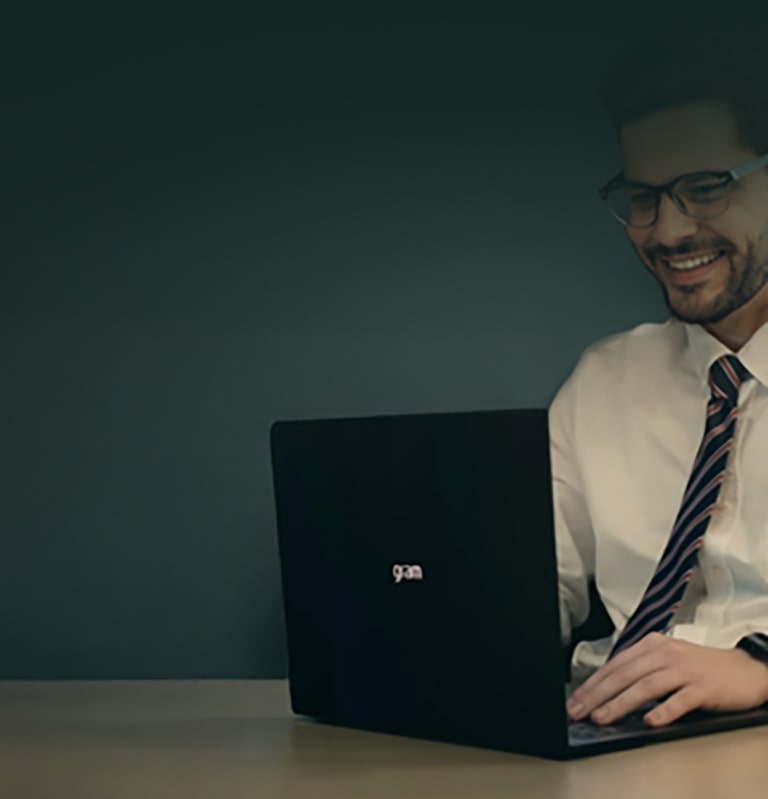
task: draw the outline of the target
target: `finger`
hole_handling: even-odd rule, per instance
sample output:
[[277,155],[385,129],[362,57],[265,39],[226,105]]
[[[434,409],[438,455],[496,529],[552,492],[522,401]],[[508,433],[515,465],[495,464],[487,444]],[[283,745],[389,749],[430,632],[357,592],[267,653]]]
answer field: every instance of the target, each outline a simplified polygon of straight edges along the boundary
[[627,688],[599,706],[591,715],[592,720],[599,724],[609,724],[637,710],[650,701],[666,697],[682,688],[684,684],[682,677],[677,670],[669,668],[662,668],[634,682]]
[[654,633],[648,635],[639,642],[628,648],[609,660],[592,675],[573,693],[572,697],[577,701],[582,701],[584,696],[606,680],[614,676],[616,672],[636,660],[654,652],[666,641],[666,636]]
[[[578,695],[575,693],[566,707],[573,721],[584,718],[618,697],[636,684],[649,679],[666,667],[666,662],[658,649],[653,649],[649,652],[641,650],[632,657],[624,659],[623,663],[602,675],[589,686],[586,681]],[[645,687],[650,684],[645,682]],[[611,714],[611,718],[617,717]]]
[[686,685],[675,692],[665,701],[661,703],[655,708],[644,715],[644,721],[650,726],[656,727],[666,725],[675,721],[688,713],[701,707],[703,700],[700,692],[694,686]]
[[657,633],[651,633],[632,646],[623,650],[609,660],[604,667],[604,676],[608,676],[615,671],[623,668],[630,662],[658,651],[662,647],[667,644],[669,639],[664,635]]

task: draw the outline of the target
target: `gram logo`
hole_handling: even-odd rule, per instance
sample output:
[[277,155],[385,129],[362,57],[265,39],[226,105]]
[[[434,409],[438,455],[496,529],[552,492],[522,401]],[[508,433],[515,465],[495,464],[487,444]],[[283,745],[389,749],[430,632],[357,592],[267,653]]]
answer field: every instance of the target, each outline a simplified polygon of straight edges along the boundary
[[400,564],[395,564],[392,568],[392,573],[395,583],[399,584],[404,581],[423,581],[423,570],[421,566],[417,564],[410,565]]

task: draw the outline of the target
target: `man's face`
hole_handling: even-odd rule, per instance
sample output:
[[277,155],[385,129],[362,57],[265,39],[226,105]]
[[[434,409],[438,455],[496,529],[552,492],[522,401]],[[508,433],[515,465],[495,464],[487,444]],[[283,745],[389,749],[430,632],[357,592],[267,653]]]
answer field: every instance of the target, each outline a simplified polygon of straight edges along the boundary
[[[764,304],[768,314],[768,169],[762,169],[732,184],[729,207],[720,217],[704,221],[690,218],[682,213],[666,194],[661,197],[657,222],[652,227],[643,229],[626,227],[631,243],[645,265],[660,284],[672,314],[683,321],[701,324],[714,323],[734,314],[741,308]],[[734,120],[727,106],[709,100],[659,112],[624,127],[621,138],[625,177],[629,180],[650,184],[664,184],[682,174],[700,171],[726,171],[744,164],[762,154],[740,143]],[[689,269],[697,257],[717,260]]]

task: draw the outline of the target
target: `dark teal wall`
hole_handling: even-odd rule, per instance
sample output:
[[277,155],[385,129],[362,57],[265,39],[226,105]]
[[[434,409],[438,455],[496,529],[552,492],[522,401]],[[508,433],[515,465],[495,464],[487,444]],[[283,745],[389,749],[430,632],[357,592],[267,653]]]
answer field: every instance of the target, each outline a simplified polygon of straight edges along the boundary
[[602,31],[555,24],[299,24],[194,32],[117,25],[30,37],[4,58],[13,69],[4,97],[3,262],[0,327],[2,471],[0,586],[0,678],[280,676],[285,660],[268,448],[268,427],[275,418],[545,405],[586,345],[599,337],[666,314],[654,287],[596,196],[596,187],[618,168],[618,150],[594,100],[595,80],[616,42]]

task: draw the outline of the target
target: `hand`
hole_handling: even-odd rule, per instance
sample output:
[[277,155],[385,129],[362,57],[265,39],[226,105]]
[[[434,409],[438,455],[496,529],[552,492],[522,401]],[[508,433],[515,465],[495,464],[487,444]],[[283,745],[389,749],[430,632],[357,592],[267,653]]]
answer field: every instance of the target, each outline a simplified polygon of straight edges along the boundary
[[752,709],[768,702],[768,668],[740,649],[718,649],[700,646],[668,637],[659,633],[651,633],[638,643],[621,652],[599,669],[574,692],[566,707],[572,720],[581,720],[589,716],[596,724],[609,724],[634,711],[649,701],[668,698],[643,716],[647,725],[656,727],[669,724],[692,710],[733,711]]

